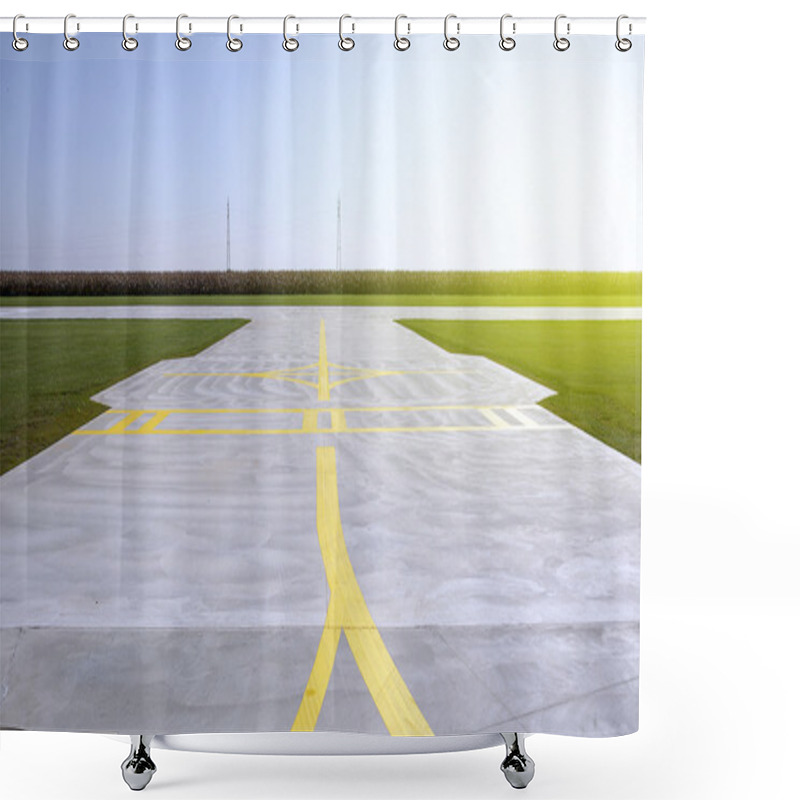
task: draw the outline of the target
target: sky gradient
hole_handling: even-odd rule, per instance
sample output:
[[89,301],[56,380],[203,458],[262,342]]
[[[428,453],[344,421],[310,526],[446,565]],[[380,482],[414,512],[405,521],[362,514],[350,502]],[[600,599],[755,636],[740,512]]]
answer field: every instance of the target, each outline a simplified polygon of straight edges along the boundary
[[191,50],[179,53],[170,34],[143,34],[136,52],[123,51],[118,34],[85,34],[78,52],[65,52],[60,35],[30,35],[28,51],[16,53],[7,34],[0,36],[0,266],[4,269],[225,269],[226,257],[226,198],[230,202],[233,269],[335,269],[337,197],[342,203],[342,269],[641,269],[641,108],[643,39],[628,54],[615,51],[613,36],[574,36],[569,52],[555,52],[551,36],[521,36],[514,51],[502,52],[495,36],[465,36],[459,51],[445,52],[440,35],[418,35],[407,52],[396,52],[391,35],[357,35],[353,52],[340,52],[337,35],[306,35],[296,53],[283,52],[280,35],[249,35],[240,53],[226,51],[224,34],[195,34]]

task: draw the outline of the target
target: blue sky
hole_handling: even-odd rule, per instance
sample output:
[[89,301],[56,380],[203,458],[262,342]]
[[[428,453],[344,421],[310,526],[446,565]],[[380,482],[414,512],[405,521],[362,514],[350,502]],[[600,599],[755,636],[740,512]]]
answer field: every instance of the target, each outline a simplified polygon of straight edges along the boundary
[[458,52],[445,52],[439,35],[419,35],[408,52],[396,52],[390,35],[361,35],[353,52],[341,53],[335,35],[306,35],[296,53],[283,52],[280,35],[247,35],[242,52],[228,53],[221,34],[195,35],[191,50],[179,53],[170,34],[146,34],[135,53],[122,50],[119,34],[85,34],[78,52],[65,52],[60,35],[31,35],[27,52],[15,53],[6,34],[0,37],[0,178],[0,266],[5,269],[225,269],[225,199],[231,199],[233,269],[328,269],[336,266],[336,203],[342,202],[342,267],[352,269],[640,269],[641,46],[624,55],[613,49],[613,36],[576,36],[568,53],[556,53],[548,36],[521,37],[514,52],[501,52],[495,36],[466,36]]

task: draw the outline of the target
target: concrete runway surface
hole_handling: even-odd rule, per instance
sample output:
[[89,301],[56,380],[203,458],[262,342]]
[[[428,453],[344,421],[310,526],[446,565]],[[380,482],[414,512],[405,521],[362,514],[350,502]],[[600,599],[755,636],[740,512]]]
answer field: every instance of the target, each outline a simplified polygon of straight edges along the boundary
[[638,726],[639,465],[538,406],[552,391],[482,357],[451,355],[393,321],[399,318],[487,319],[640,318],[640,309],[593,309],[136,306],[2,309],[3,318],[240,317],[251,322],[193,358],[160,362],[95,396],[111,410],[0,478],[2,627],[0,725],[5,728],[133,733],[229,732],[315,730],[424,735],[517,731],[602,736],[632,732]]

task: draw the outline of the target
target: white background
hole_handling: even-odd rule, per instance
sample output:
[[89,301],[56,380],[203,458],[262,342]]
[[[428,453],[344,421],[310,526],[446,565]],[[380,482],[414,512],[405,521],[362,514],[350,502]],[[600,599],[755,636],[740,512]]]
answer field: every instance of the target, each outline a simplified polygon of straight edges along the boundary
[[[3,13],[166,16],[188,11],[196,15],[445,15],[530,15],[615,16],[620,13],[648,16],[645,79],[645,231],[642,637],[641,732],[621,739],[599,740],[536,736],[529,743],[538,773],[527,794],[545,800],[790,799],[798,795],[800,590],[795,579],[800,559],[797,379],[798,317],[798,150],[796,38],[800,25],[798,4],[670,1],[617,4],[571,0],[568,7],[493,0],[395,3],[348,0],[346,5],[300,0],[287,4],[199,2],[84,2],[76,5],[29,0]],[[155,751],[159,771],[146,792],[154,798],[402,798],[470,800],[512,796],[499,770],[500,748],[470,753],[393,757],[291,758],[203,755]],[[0,735],[0,792],[4,798],[128,798],[118,770],[127,746],[100,736],[5,732]]]

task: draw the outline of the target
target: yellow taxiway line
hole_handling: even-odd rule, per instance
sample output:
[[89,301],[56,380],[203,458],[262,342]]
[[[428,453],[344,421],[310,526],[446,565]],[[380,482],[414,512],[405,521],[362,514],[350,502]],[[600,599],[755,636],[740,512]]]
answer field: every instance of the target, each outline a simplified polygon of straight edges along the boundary
[[[114,435],[219,435],[223,434],[290,435],[329,433],[382,433],[405,432],[537,431],[566,429],[571,427],[564,423],[540,423],[524,414],[524,410],[536,406],[478,405],[446,405],[322,408],[222,409],[171,409],[107,410],[106,415],[121,414],[122,418],[107,429],[81,429],[74,431],[73,435],[91,436]],[[298,415],[300,418],[296,427],[192,428],[166,428],[161,425],[172,415],[232,415]],[[370,425],[366,424],[355,426],[348,423],[347,414],[361,414],[384,413],[411,414],[421,412],[450,412],[455,411],[478,411],[486,423],[466,421],[462,424],[451,420],[446,424],[437,424],[433,421],[417,424],[404,425],[400,418],[393,424]],[[499,415],[500,411],[507,412],[512,421]],[[320,419],[329,420],[329,424],[323,426]]]
[[394,736],[429,736],[433,733],[392,659],[372,618],[350,562],[342,529],[339,506],[335,451],[332,446],[317,447],[317,532],[330,592],[330,598],[322,635],[306,688],[292,728],[293,731],[311,731],[315,728],[333,668],[341,632],[344,632],[360,672],[389,733]]
[[[297,367],[283,368],[258,372],[174,372],[162,373],[166,377],[240,377],[291,382],[317,389],[318,401],[329,401],[331,390],[348,383],[381,377],[418,374],[449,374],[469,372],[472,370],[439,369],[433,370],[387,370],[347,366],[328,362],[326,336],[324,319],[321,318],[319,332],[319,354],[317,362]],[[337,379],[332,375],[331,371],[345,373],[349,376]]]

